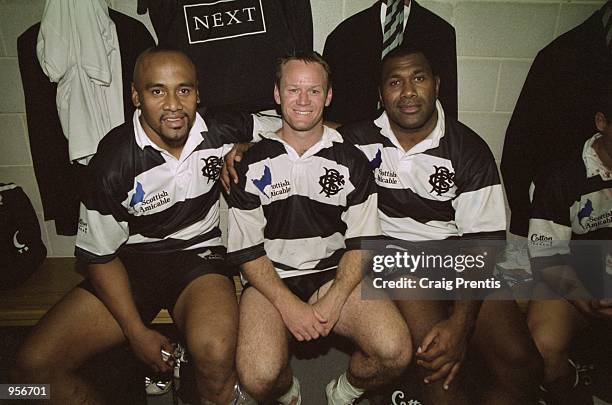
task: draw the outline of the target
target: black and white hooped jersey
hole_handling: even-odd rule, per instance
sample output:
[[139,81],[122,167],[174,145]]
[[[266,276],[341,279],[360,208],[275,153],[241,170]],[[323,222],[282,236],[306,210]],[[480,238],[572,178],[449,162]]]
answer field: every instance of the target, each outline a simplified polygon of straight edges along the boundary
[[132,122],[127,122],[108,133],[101,141],[96,154],[88,166],[89,176],[80,210],[75,255],[81,260],[92,263],[104,263],[113,259],[119,251],[160,253],[222,245],[219,223],[219,201],[220,191],[218,183],[224,156],[235,142],[251,142],[254,136],[271,128],[266,120],[261,121],[248,114],[224,114],[213,117],[197,115],[179,160],[153,143],[145,133],[139,120],[140,110],[136,110]]
[[445,118],[441,104],[437,102],[438,121],[434,130],[422,141],[408,151],[404,151],[391,129],[388,117],[385,112],[376,120],[346,125],[338,130],[346,141],[354,144],[366,155],[378,186],[379,212],[383,235],[390,238],[411,241],[441,240],[455,237],[470,238],[504,239],[506,226],[503,190],[493,155],[485,142],[469,128],[452,118]]
[[362,154],[351,145],[344,143],[341,136],[333,129],[325,127],[322,139],[301,156],[275,133],[268,133],[264,139],[252,148],[238,166],[239,184],[233,186],[229,199],[230,205],[228,223],[228,260],[235,264],[241,264],[266,255],[272,262],[281,278],[301,275],[336,268],[345,250],[360,249],[362,239],[380,235],[380,225],[377,214],[377,201],[376,186],[367,162]]
[[535,268],[539,269],[568,263],[570,252],[570,240],[612,240],[612,174],[603,164],[593,148],[594,141],[603,135],[598,133],[586,141],[580,158],[560,163],[542,171],[541,175],[536,180],[532,207],[532,216],[529,222],[529,252]]

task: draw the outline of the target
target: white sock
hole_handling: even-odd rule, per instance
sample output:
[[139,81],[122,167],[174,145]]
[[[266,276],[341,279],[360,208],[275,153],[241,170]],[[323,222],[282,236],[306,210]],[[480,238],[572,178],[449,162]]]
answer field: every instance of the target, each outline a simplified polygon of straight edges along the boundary
[[282,405],[289,405],[293,399],[293,398],[297,397],[296,405],[301,405],[300,383],[294,375],[292,379],[292,384],[290,388],[287,392],[276,400]]
[[338,395],[338,398],[349,403],[355,400],[361,396],[365,391],[352,385],[348,380],[345,372],[339,376],[336,385],[335,394],[334,396]]

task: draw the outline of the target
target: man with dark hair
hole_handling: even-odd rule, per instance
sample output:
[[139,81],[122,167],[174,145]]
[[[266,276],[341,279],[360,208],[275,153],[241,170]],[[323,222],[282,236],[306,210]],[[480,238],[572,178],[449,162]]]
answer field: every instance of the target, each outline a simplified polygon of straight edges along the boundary
[[299,385],[289,366],[289,342],[293,337],[299,341],[318,339],[333,332],[352,340],[356,347],[347,371],[327,386],[326,391],[329,405],[350,405],[367,389],[375,388],[400,374],[410,360],[409,333],[397,310],[389,300],[362,300],[360,282],[365,259],[360,241],[380,234],[376,188],[368,163],[355,147],[344,142],[336,131],[323,125],[322,114],[332,97],[326,64],[317,54],[299,54],[279,61],[277,85],[274,90],[275,100],[281,107],[283,123],[279,131],[266,134],[265,139],[253,147],[237,166],[238,182],[232,184],[230,198],[228,259],[241,267],[246,284],[241,297],[237,365],[239,377],[247,392],[260,401],[275,401],[286,404],[301,404]]
[[148,326],[160,309],[167,308],[184,337],[192,358],[201,404],[224,404],[238,400],[240,395],[234,366],[238,313],[231,267],[226,264],[219,226],[219,187],[217,182],[223,157],[235,142],[250,142],[253,134],[265,128],[250,116],[239,116],[223,120],[198,113],[197,75],[193,62],[180,51],[155,46],[141,54],[135,67],[132,89],[132,100],[137,109],[132,120],[114,129],[103,138],[89,167],[88,189],[82,201],[75,255],[86,267],[87,279],[64,297],[39,323],[20,350],[12,377],[14,382],[51,384],[54,403],[101,403],[103,398],[78,375],[77,369],[94,355],[127,341],[138,358],[157,372],[169,372],[172,362],[162,358],[162,351],[173,352],[173,347],[167,338]]
[[[506,223],[503,192],[494,159],[487,145],[478,135],[456,120],[447,116],[438,98],[440,79],[434,73],[424,52],[418,48],[402,47],[389,52],[383,60],[379,92],[384,111],[376,120],[346,125],[339,129],[345,140],[354,144],[366,155],[374,172],[380,197],[378,207],[383,235],[391,240],[413,242],[452,240],[504,240]],[[397,304],[408,325],[416,350],[417,366],[425,403],[440,404],[466,404],[474,402],[460,384],[450,384],[458,374],[470,345],[479,351],[492,375],[494,384],[485,388],[483,404],[534,404],[541,370],[539,357],[516,303],[511,300],[476,301],[464,299],[448,302],[437,300],[396,300]]]
[[601,288],[609,285],[612,272],[612,252],[607,241],[603,254],[592,250],[603,247],[599,241],[591,247],[583,245],[571,245],[569,240],[583,240],[606,241],[612,240],[612,162],[612,90],[604,90],[597,101],[597,112],[594,119],[598,132],[585,142],[582,153],[574,159],[566,159],[551,166],[536,179],[532,217],[529,222],[529,250],[536,279],[540,281],[535,290],[536,299],[530,302],[528,316],[530,330],[544,360],[544,396],[548,405],[573,404],[592,404],[592,397],[587,388],[578,382],[576,366],[568,359],[573,337],[590,322],[596,320],[612,321],[612,302],[609,291]]

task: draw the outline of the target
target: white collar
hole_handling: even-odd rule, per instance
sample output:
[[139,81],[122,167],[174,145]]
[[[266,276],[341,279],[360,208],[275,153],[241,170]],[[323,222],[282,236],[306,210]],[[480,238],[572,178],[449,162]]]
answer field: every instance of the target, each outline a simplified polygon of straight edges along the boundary
[[597,133],[594,135],[585,142],[583,150],[582,155],[586,170],[588,178],[593,177],[598,175],[604,180],[612,180],[612,174],[610,170],[606,168],[597,154],[593,146],[595,141],[603,136],[601,133]]
[[333,142],[343,143],[343,138],[336,130],[324,125],[324,130],[321,139],[300,156],[297,153],[293,147],[280,137],[279,132],[268,132],[262,135],[264,138],[280,142],[284,145],[290,157],[301,159],[306,158],[315,154],[321,150],[333,146]]
[[[200,114],[197,111],[195,121],[189,133],[187,141],[184,146],[180,156],[185,155],[185,152],[191,153],[202,141],[203,133],[208,131],[206,124]],[[161,152],[169,153],[164,149],[155,144],[147,135],[139,120],[141,113],[141,109],[136,109],[133,116],[133,124],[136,142],[138,146],[142,149],[146,146],[150,146]]]
[[[441,139],[445,134],[445,116],[444,111],[440,102],[436,99],[437,121],[436,125],[430,134],[429,134],[421,141],[409,150],[407,153],[410,154],[420,153],[430,149],[438,147]],[[404,150],[392,130],[390,124],[386,111],[383,111],[382,115],[374,121],[375,125],[380,128],[380,134],[388,138],[403,154]]]

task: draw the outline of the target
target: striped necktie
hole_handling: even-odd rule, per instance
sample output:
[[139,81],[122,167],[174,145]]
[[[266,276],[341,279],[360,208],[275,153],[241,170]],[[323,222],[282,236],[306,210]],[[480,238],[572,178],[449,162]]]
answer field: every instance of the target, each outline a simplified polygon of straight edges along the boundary
[[383,32],[383,44],[382,57],[401,44],[403,38],[404,0],[387,0],[387,7]]

